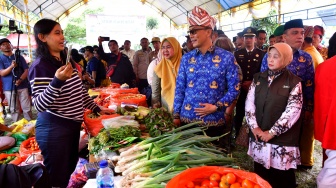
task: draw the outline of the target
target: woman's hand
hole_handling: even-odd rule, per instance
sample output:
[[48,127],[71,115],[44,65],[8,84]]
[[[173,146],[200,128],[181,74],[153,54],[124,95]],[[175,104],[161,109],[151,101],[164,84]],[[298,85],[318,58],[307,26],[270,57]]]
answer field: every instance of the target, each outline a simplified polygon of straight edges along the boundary
[[264,133],[263,132],[260,128],[261,127],[257,127],[257,128],[252,129],[252,132],[254,136],[256,141],[258,141],[258,136],[259,138],[260,134]]
[[274,136],[273,135],[268,132],[270,131],[265,131],[263,132],[259,135],[261,140],[265,142],[267,142],[273,138]]
[[63,66],[58,69],[55,74],[56,78],[57,78],[62,81],[66,81],[67,79],[71,78],[73,71],[72,65],[70,63],[68,64]]
[[205,116],[210,114],[216,112],[217,108],[218,107],[212,104],[206,103],[200,103],[199,105],[203,108],[195,108],[195,110],[194,110],[196,114],[197,115],[201,117],[201,118],[205,117]]

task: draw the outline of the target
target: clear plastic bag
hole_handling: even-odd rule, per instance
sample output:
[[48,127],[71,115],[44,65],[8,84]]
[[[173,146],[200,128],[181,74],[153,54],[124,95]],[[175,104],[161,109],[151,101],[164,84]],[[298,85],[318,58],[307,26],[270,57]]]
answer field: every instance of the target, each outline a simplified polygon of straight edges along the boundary
[[128,125],[133,127],[137,127],[138,128],[140,126],[138,122],[134,120],[134,116],[118,116],[120,117],[116,117],[107,119],[103,119],[102,122],[103,125],[105,129],[116,128],[120,128],[122,126]]

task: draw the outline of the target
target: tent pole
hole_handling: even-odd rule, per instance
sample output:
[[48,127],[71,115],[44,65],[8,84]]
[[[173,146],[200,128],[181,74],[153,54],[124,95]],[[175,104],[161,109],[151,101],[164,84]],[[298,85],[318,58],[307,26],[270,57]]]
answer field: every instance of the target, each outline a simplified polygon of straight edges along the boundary
[[281,22],[281,0],[279,0],[278,5],[278,24],[282,23]]
[[25,8],[25,13],[27,28],[27,34],[28,38],[27,36],[28,42],[28,53],[29,51],[28,55],[29,59],[30,62],[26,62],[29,63],[32,61],[32,55],[31,40],[30,35],[31,37],[31,29],[29,23],[28,7],[28,0],[24,0]]

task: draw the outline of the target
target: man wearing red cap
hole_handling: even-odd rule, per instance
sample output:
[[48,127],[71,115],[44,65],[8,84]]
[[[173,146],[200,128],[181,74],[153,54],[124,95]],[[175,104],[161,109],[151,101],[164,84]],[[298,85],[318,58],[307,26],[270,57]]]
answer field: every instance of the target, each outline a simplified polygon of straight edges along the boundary
[[322,56],[324,60],[326,60],[328,56],[328,48],[322,46],[321,42],[325,32],[323,27],[318,25],[317,25],[315,26],[314,26],[313,43],[313,44],[317,50]]
[[181,62],[177,77],[173,111],[174,117],[174,123],[177,125],[203,120],[202,126],[208,126],[207,132],[208,136],[217,136],[221,135],[225,132],[225,122],[228,114],[225,114],[225,109],[238,97],[240,88],[240,80],[238,74],[238,66],[232,53],[218,47],[213,47],[211,38],[213,30],[215,26],[215,20],[204,10],[199,7],[195,7],[188,18],[190,38],[193,44],[196,49],[191,51],[183,56]]

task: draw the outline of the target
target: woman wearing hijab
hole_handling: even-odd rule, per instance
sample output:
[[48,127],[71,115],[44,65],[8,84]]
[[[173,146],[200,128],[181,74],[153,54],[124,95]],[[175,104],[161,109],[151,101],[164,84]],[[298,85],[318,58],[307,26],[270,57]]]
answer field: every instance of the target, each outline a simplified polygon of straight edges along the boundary
[[268,49],[268,57],[267,59],[268,67],[267,71],[255,74],[247,96],[245,110],[246,120],[250,130],[250,140],[248,154],[254,159],[254,171],[260,176],[270,183],[273,188],[278,188],[283,187],[292,188],[296,188],[296,182],[294,170],[300,163],[299,138],[300,132],[300,116],[303,102],[301,84],[301,79],[286,69],[286,67],[292,60],[293,56],[291,47],[285,43],[276,43]]
[[160,48],[161,50],[162,59],[159,64],[155,67],[153,76],[152,85],[152,103],[154,107],[158,107],[162,106],[166,108],[170,112],[174,111],[173,110],[174,97],[176,85],[176,79],[180,64],[180,61],[182,57],[182,49],[178,41],[173,37],[164,38]]

